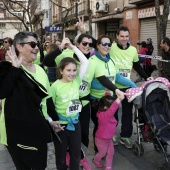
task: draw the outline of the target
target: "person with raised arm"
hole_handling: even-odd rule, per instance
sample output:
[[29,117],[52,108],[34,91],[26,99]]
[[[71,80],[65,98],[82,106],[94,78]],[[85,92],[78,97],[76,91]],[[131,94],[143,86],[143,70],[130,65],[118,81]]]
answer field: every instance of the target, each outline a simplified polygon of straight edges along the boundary
[[[38,38],[36,34],[32,32],[20,32],[15,35],[14,40],[14,46],[10,47],[7,52],[11,62],[7,61],[0,62],[0,99],[2,99],[2,112],[0,116],[0,143],[5,145],[12,158],[17,170],[32,170],[30,169],[39,170],[45,170],[47,166],[47,144],[53,140],[53,130],[58,131],[64,129],[60,125],[52,100],[52,95],[48,79],[46,74],[43,69],[39,66],[32,63],[36,58],[38,52],[37,39]],[[54,137],[58,137],[55,134]],[[48,124],[47,119],[49,122]]]
[[59,79],[54,82],[51,87],[52,91],[53,100],[57,114],[59,118],[61,125],[65,127],[65,130],[58,132],[58,134],[62,141],[62,143],[58,143],[58,141],[54,140],[55,153],[56,157],[56,164],[58,170],[63,170],[67,169],[66,158],[67,150],[69,147],[70,163],[70,170],[79,170],[79,165],[81,157],[81,129],[79,119],[79,114],[82,109],[82,105],[79,99],[79,87],[88,67],[88,60],[84,55],[76,46],[72,45],[69,39],[65,37],[65,47],[71,49],[75,53],[79,60],[79,68],[77,72],[77,62],[73,58],[69,57],[63,58],[60,63],[58,67],[60,75],[59,74]]

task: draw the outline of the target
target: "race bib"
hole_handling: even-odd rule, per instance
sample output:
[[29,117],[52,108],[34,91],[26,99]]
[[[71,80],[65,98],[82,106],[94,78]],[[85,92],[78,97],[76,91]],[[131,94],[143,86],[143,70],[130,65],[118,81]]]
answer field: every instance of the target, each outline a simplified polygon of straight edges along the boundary
[[67,108],[66,113],[68,116],[72,114],[81,112],[82,108],[82,107],[81,103],[79,99],[74,99],[76,100],[71,100],[68,107]]
[[86,93],[88,86],[88,82],[87,82],[83,80],[82,81],[80,85],[80,88],[79,89],[80,93]]
[[130,79],[130,69],[119,69],[119,73],[124,77]]

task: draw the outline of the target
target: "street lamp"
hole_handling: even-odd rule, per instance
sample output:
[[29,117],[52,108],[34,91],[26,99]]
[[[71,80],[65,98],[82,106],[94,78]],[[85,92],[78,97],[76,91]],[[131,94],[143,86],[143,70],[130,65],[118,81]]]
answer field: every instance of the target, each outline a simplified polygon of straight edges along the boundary
[[26,31],[29,31],[29,28],[30,22],[27,21],[26,24]]
[[43,29],[42,22],[44,18],[44,13],[40,13],[39,15],[40,25],[41,29],[40,27],[41,31],[40,29],[41,39],[41,44],[43,41]]

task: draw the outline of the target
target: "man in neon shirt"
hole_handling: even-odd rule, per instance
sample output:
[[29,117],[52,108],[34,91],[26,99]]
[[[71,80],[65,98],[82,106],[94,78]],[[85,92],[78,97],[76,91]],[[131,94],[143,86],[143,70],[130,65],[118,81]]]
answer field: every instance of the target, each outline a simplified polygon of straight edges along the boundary
[[[129,29],[125,26],[121,26],[118,31],[117,34],[117,43],[114,43],[111,48],[110,53],[111,58],[113,59],[115,63],[119,70],[120,74],[121,74],[128,79],[132,78],[131,77],[131,71],[133,67],[137,73],[143,78],[146,80],[153,79],[152,77],[148,77],[140,65],[136,48],[132,46],[128,43],[129,39],[129,34],[130,36]],[[125,98],[122,102],[122,117],[121,124],[122,124],[121,128],[120,139],[120,143],[124,145],[128,148],[132,148],[132,144],[130,140],[130,138],[132,134],[133,129],[132,120],[132,113],[133,103],[128,103],[127,99]],[[117,83],[114,84],[120,89],[120,90],[125,92],[129,87],[128,86],[124,86]]]

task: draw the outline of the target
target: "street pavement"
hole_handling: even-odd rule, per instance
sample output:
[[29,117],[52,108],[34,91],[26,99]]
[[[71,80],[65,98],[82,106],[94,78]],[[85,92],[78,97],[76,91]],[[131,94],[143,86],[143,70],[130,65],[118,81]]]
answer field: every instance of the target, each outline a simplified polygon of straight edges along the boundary
[[[154,148],[152,143],[144,143],[145,150],[145,154],[141,157],[137,157],[133,154],[132,149],[128,149],[123,145],[119,144],[118,146],[115,146],[115,154],[113,160],[113,169],[116,170],[156,170],[164,161],[164,157],[162,152],[158,153]],[[15,170],[15,168],[10,156],[7,151],[5,147],[2,145],[0,145],[0,170]],[[94,170],[102,170],[102,168],[96,168],[94,164],[92,163],[92,159],[95,155],[93,147],[93,141],[92,136],[93,124],[91,121],[90,128],[90,144],[87,153],[87,158],[92,166]],[[54,148],[52,143],[51,142],[48,146],[48,165],[47,170],[56,170],[55,161]],[[134,122],[134,129],[132,137],[132,141],[134,142],[137,140],[136,129],[136,125]],[[121,123],[119,122],[116,133],[118,137],[119,136],[120,130],[120,125]],[[133,73],[132,77],[132,81],[136,79],[135,73]],[[157,76],[157,72],[154,72],[152,76],[155,77]],[[141,82],[137,84],[139,86],[143,83]],[[119,114],[121,115],[121,110],[120,108]],[[103,163],[106,161],[102,159]],[[169,153],[169,149],[168,147],[168,151]]]

